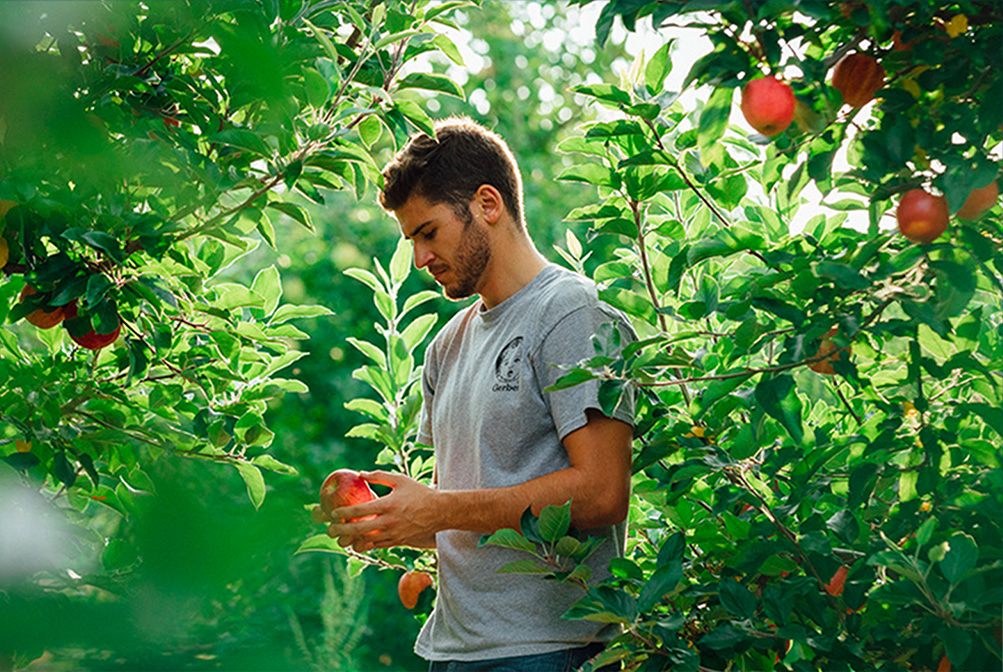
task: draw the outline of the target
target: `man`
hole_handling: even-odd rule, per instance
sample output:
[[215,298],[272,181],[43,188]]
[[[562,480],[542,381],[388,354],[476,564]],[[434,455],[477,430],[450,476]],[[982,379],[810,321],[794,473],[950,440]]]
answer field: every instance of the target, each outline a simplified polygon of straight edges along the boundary
[[[571,501],[572,525],[584,534],[605,539],[591,561],[596,576],[602,576],[611,558],[622,556],[630,487],[633,400],[626,395],[610,419],[600,412],[596,380],[562,391],[543,392],[564,373],[554,364],[572,364],[595,354],[590,339],[603,323],[615,322],[624,342],[635,338],[624,316],[598,300],[592,282],[546,261],[533,245],[523,222],[521,181],[516,163],[503,139],[468,119],[447,119],[436,124],[436,138],[418,133],[385,169],[381,205],[395,215],[404,236],[413,242],[416,267],[428,270],[450,298],[480,297],[446,324],[426,351],[423,376],[424,405],[418,440],[436,450],[436,483],[433,489],[400,475],[383,472],[363,473],[365,480],[390,486],[394,491],[374,501],[333,511],[328,534],[359,550],[399,545],[438,549],[438,592],[434,611],[420,634],[414,650],[431,662],[431,671],[574,669],[617,634],[616,628],[588,621],[561,620],[561,616],[581,595],[580,589],[531,577],[496,573],[506,563],[527,557],[524,553],[494,546],[477,548],[482,534],[519,526],[521,513]],[[374,519],[349,523],[344,520],[376,514]]]

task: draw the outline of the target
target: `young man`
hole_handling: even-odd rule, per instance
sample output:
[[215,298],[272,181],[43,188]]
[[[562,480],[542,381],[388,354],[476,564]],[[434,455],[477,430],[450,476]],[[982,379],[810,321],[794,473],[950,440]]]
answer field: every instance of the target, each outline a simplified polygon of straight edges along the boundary
[[[443,327],[426,352],[423,377],[424,404],[418,441],[434,447],[437,465],[434,489],[400,475],[383,472],[363,473],[367,480],[394,488],[390,494],[371,502],[333,511],[329,534],[359,551],[395,545],[438,549],[438,592],[434,611],[418,637],[415,651],[432,662],[430,670],[563,670],[576,668],[618,633],[615,628],[588,621],[563,620],[561,616],[582,594],[580,589],[531,577],[496,573],[504,565],[527,555],[497,546],[477,547],[482,534],[519,526],[521,514],[528,506],[538,515],[544,506],[572,501],[572,525],[584,534],[606,540],[590,561],[596,578],[603,576],[610,560],[623,554],[630,487],[633,399],[626,395],[610,418],[600,412],[596,381],[556,392],[543,392],[564,373],[556,365],[569,365],[595,355],[590,337],[605,323],[615,323],[624,344],[635,338],[624,316],[598,300],[593,283],[546,260],[532,244],[523,220],[521,179],[515,161],[503,139],[468,119],[448,119],[436,124],[436,138],[418,133],[385,169],[381,205],[396,216],[404,236],[413,242],[416,267],[427,269],[449,298],[480,297]],[[350,523],[341,521],[374,514],[375,519]]]

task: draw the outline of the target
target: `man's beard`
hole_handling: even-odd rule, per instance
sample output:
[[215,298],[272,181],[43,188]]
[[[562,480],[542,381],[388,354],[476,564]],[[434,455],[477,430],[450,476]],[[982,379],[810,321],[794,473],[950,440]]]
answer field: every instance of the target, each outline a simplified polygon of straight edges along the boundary
[[468,207],[460,215],[465,227],[457,251],[453,269],[456,278],[454,284],[444,286],[444,292],[450,299],[460,299],[468,297],[476,293],[477,286],[491,258],[491,251],[487,235],[480,227],[476,226]]

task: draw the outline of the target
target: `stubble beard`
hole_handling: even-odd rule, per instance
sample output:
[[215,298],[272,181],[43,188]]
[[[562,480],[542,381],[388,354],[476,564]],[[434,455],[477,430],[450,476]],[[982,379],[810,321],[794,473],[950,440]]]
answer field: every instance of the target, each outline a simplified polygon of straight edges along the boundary
[[444,287],[444,294],[451,299],[461,299],[466,298],[474,294],[491,258],[491,251],[486,232],[474,223],[472,214],[467,210],[461,214],[465,227],[457,251],[455,263],[453,267],[456,277],[455,283]]

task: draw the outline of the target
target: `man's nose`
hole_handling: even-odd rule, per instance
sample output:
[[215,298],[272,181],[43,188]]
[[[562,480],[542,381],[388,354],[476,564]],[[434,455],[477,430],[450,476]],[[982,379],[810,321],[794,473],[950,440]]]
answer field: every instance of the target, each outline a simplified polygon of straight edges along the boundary
[[427,266],[434,257],[430,250],[424,245],[414,242],[414,264],[417,269],[421,269]]

